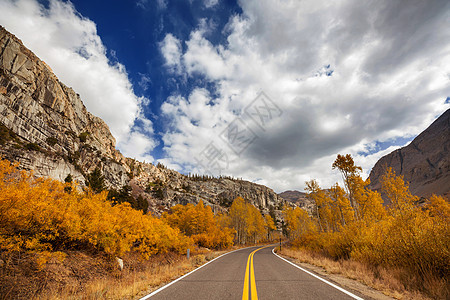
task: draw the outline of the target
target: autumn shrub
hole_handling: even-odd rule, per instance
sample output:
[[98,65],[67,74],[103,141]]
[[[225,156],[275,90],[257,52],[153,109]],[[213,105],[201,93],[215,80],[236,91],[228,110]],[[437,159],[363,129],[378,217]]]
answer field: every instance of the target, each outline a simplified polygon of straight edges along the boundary
[[107,192],[96,194],[90,191],[80,193],[77,188],[72,188],[70,193],[66,192],[67,185],[54,180],[41,178],[34,178],[31,173],[17,170],[15,165],[11,165],[7,160],[0,160],[0,249],[4,251],[28,251],[41,253],[51,251],[70,249],[90,249],[98,251],[103,251],[111,255],[120,255],[130,251],[137,251],[145,258],[157,253],[172,251],[183,253],[192,243],[191,239],[183,235],[180,231],[149,215],[145,215],[140,211],[135,210],[127,203],[112,206],[106,198]]
[[[422,277],[430,273],[435,274],[443,278],[450,273],[450,238],[449,221],[438,216],[430,216],[430,210],[424,210],[417,208],[407,214],[395,217],[390,217],[366,229],[361,239],[357,248],[353,253],[353,257],[378,265],[408,268],[409,271]],[[446,208],[440,207],[443,211]]]

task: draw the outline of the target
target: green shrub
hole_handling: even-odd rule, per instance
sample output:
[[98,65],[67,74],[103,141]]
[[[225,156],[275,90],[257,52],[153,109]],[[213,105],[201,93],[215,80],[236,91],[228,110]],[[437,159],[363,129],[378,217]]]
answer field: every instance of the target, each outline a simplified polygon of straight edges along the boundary
[[55,146],[53,145],[57,144],[58,140],[56,138],[52,137],[48,137],[46,140],[47,144],[51,146]]
[[34,151],[40,151],[41,149],[39,145],[35,143],[29,143],[28,144],[27,143],[25,147],[27,150]]
[[96,169],[89,174],[88,174],[86,182],[85,181],[86,186],[89,186],[95,193],[99,193],[105,190],[104,176],[102,174],[99,168],[97,167]]
[[14,133],[10,131],[7,127],[0,123],[0,145],[2,145],[6,142],[11,140],[14,139]]
[[89,134],[88,132],[82,132],[79,136],[80,142],[85,143],[87,140],[87,138]]

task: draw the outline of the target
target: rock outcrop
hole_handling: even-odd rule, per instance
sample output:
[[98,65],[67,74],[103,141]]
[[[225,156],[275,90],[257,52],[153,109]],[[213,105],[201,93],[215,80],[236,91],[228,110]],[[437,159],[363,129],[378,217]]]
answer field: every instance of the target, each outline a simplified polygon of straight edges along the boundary
[[63,181],[69,174],[83,187],[88,174],[98,167],[104,176],[106,188],[120,189],[125,186],[131,186],[132,194],[135,198],[141,196],[148,201],[150,210],[157,214],[176,204],[197,203],[200,199],[217,211],[226,210],[236,196],[241,196],[266,212],[271,207],[278,207],[285,201],[272,190],[264,186],[245,181],[221,178],[191,178],[167,168],[126,158],[115,148],[115,140],[104,121],[88,112],[78,94],[72,89],[61,83],[48,66],[23,45],[21,41],[0,26],[0,155],[11,161],[18,161],[21,168],[34,171],[36,176],[44,176]]
[[395,171],[397,175],[403,175],[405,180],[409,183],[410,189],[413,194],[422,197],[428,197],[432,194],[443,195],[449,198],[450,192],[450,109],[445,112],[436,120],[423,132],[419,135],[408,145],[402,148],[396,150],[380,159],[373,168],[369,176],[371,183],[369,187],[374,190],[381,190],[381,178],[384,173],[386,167],[390,167]]

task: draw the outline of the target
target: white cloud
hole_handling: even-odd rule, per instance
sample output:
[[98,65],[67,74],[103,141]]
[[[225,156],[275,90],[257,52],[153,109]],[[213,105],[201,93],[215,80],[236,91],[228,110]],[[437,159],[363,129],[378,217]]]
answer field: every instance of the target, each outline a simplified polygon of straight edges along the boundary
[[211,8],[215,6],[219,3],[219,0],[204,0],[203,2],[205,7],[207,8]]
[[119,144],[120,148],[122,152],[127,154],[127,156],[138,160],[142,162],[144,161],[149,162],[153,162],[154,160],[150,153],[154,148],[157,145],[154,140],[150,139],[147,134],[138,131],[134,131],[129,133],[125,140]]
[[163,106],[163,113],[173,121],[171,129],[163,138],[168,156],[167,160],[188,170],[198,170],[200,166],[194,159],[211,141],[233,157],[232,153],[218,137],[226,125],[242,113],[242,109],[252,101],[259,91],[264,90],[283,111],[283,115],[263,131],[254,129],[259,136],[240,157],[234,157],[225,172],[263,183],[280,191],[290,188],[302,189],[305,181],[316,177],[325,187],[340,180],[339,173],[330,169],[337,154],[351,153],[358,164],[364,167],[366,176],[375,162],[394,147],[366,156],[358,155],[377,141],[388,141],[395,138],[415,136],[427,127],[435,118],[450,106],[443,102],[450,93],[449,77],[450,69],[450,28],[445,25],[450,5],[444,1],[412,2],[394,3],[390,1],[367,2],[352,0],[323,4],[316,1],[255,1],[240,1],[244,14],[232,17],[224,30],[228,35],[226,44],[214,45],[207,39],[207,34],[200,28],[192,31],[182,54],[177,53],[177,65],[183,76],[196,76],[200,74],[207,80],[215,84],[215,96],[197,87],[191,94],[169,98]]
[[224,58],[223,47],[215,47],[207,40],[203,36],[203,30],[199,30],[192,33],[190,39],[187,43],[187,50],[183,56],[183,62],[188,73],[191,74],[199,73],[204,74],[214,80],[224,78],[227,74],[231,75],[227,67],[228,67]]
[[160,44],[160,48],[164,58],[165,58],[166,65],[172,72],[177,73],[181,73],[181,50],[182,52],[181,45],[180,40],[179,40],[171,34],[169,32]]
[[[131,139],[138,137],[133,131],[133,126],[139,115],[141,100],[135,95],[124,66],[118,62],[109,61],[106,55],[107,50],[97,34],[95,23],[79,14],[70,2],[63,2],[55,0],[50,0],[48,9],[33,0],[6,0],[0,2],[0,18],[3,26],[22,40],[26,46],[49,65],[61,81],[79,93],[88,110],[95,115],[101,117],[109,126],[119,145],[123,145]],[[145,151],[154,143],[148,139]],[[128,155],[128,148],[123,148],[124,155]]]

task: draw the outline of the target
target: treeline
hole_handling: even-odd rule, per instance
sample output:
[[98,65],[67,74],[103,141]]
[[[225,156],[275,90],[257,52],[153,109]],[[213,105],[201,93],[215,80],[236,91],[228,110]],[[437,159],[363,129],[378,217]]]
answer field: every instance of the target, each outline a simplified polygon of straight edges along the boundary
[[419,198],[411,194],[402,176],[398,176],[388,167],[382,179],[382,191],[389,203],[384,207],[380,193],[368,189],[369,180],[363,180],[360,175],[361,168],[356,166],[351,155],[339,155],[332,166],[343,174],[344,188],[335,183],[329,190],[322,190],[314,179],[306,183],[306,189],[315,205],[313,215],[309,216],[303,209],[285,207],[283,211],[285,222],[285,232],[295,246],[318,252],[335,259],[354,259],[375,267],[380,266],[403,270],[404,277],[400,279],[406,284],[432,294],[435,287],[430,281],[445,287],[450,273],[450,204],[441,197],[433,195],[423,204],[419,205]]
[[[128,252],[138,252],[146,259],[155,254],[171,251],[185,253],[187,249],[196,246],[217,249],[230,247],[235,243],[243,244],[256,243],[270,238],[275,227],[273,220],[270,216],[263,217],[258,209],[238,197],[233,203],[230,214],[213,214],[211,208],[204,205],[202,201],[195,206],[191,204],[185,206],[177,205],[159,219],[132,208],[128,201],[118,202],[114,200],[117,195],[121,199],[129,194],[128,190],[110,193],[89,188],[82,191],[74,185],[69,177],[64,184],[53,179],[35,178],[31,172],[19,171],[16,164],[12,164],[6,160],[0,160],[0,252],[23,251],[40,254],[40,258],[58,255],[67,250],[76,250],[99,251],[114,256],[120,256]],[[88,178],[91,184],[98,187],[95,183],[98,176]]]
[[[133,209],[142,210],[145,214],[148,209],[148,202],[140,195],[137,197],[133,197],[132,192],[132,188],[128,185],[124,185],[118,190],[112,188],[107,191],[107,199],[111,201],[113,205],[128,202]],[[105,179],[98,167],[88,174],[87,174],[86,178],[85,185],[90,188],[93,192],[98,193],[102,192],[106,190]],[[73,180],[71,174],[70,174],[65,178],[65,182],[71,184]],[[71,187],[66,187],[66,190],[71,189]]]
[[221,175],[217,176],[217,177],[210,175],[204,175],[187,173],[189,174],[184,176],[193,181],[207,181],[221,179],[227,179],[233,181],[237,181],[241,180],[242,182],[242,178],[234,178],[233,176]]

